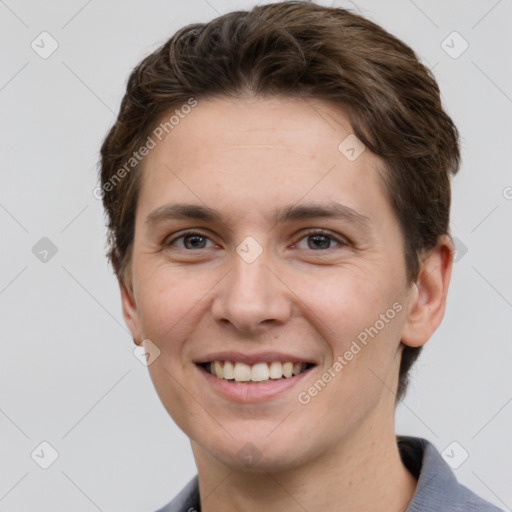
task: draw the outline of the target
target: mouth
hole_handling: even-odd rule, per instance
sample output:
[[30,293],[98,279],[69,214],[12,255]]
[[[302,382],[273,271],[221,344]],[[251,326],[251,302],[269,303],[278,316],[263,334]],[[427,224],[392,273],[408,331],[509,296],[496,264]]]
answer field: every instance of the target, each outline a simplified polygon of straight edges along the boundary
[[281,381],[295,377],[309,370],[315,366],[315,363],[301,362],[282,361],[260,362],[253,364],[238,361],[223,361],[217,360],[203,363],[198,363],[198,366],[211,375],[218,379],[237,384],[263,384],[275,381]]

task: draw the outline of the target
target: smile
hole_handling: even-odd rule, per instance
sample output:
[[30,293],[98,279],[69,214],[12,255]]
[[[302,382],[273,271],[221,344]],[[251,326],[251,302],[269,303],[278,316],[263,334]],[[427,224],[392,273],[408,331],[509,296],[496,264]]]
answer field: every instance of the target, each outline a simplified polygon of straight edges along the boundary
[[260,362],[253,365],[238,361],[234,362],[230,361],[213,361],[201,365],[205,370],[215,377],[235,383],[256,383],[287,379],[300,374],[314,366],[312,363],[307,363],[284,361]]
[[320,367],[318,357],[310,355],[305,357],[296,353],[301,349],[297,349],[295,355],[291,352],[264,351],[249,353],[227,350],[206,354],[194,361],[200,377],[207,385],[208,393],[213,392],[214,396],[238,403],[264,403],[270,400],[282,397],[287,400],[295,400],[289,394],[314,371]]

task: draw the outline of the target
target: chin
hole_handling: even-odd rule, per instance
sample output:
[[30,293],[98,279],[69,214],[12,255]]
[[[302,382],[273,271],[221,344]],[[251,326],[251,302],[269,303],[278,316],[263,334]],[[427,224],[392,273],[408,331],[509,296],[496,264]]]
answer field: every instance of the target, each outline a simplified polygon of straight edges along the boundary
[[226,434],[222,439],[196,439],[196,443],[211,456],[222,464],[236,471],[258,473],[276,473],[294,469],[299,467],[309,459],[314,457],[314,447],[306,447],[302,438],[294,436],[285,429],[279,434],[268,434],[267,429],[255,428],[243,434],[230,436]]

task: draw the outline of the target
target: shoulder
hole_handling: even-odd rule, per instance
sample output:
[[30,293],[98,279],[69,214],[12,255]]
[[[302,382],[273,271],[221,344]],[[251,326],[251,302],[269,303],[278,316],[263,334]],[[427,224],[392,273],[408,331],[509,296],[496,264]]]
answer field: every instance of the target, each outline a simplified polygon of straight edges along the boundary
[[418,478],[417,488],[406,512],[437,512],[441,510],[445,512],[503,512],[502,510],[478,496],[472,491],[458,482],[453,471],[432,443],[421,438],[398,436],[397,440],[401,456],[405,466]]
[[179,493],[173,500],[166,505],[154,512],[200,512],[199,490],[198,485],[198,477],[196,475]]

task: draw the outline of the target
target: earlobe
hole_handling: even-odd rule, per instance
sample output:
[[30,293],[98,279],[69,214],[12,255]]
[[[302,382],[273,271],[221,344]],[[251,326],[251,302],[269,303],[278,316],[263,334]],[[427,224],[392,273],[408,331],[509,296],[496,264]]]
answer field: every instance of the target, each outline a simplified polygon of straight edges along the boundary
[[133,340],[136,345],[140,345],[142,341],[142,338],[140,330],[140,324],[137,306],[132,288],[128,286],[120,279],[118,279],[121,297],[123,318],[132,335]]
[[419,347],[428,341],[443,319],[453,262],[454,250],[453,243],[447,234],[440,237],[437,246],[428,252],[421,263],[420,272],[416,283],[414,284],[408,299],[408,314],[401,338],[403,344],[413,347]]

